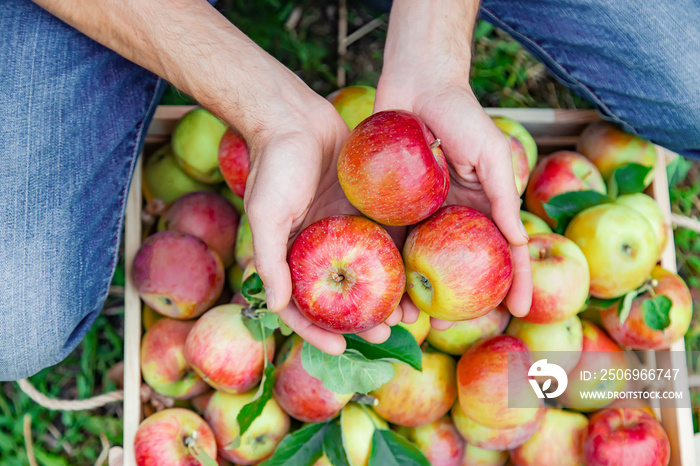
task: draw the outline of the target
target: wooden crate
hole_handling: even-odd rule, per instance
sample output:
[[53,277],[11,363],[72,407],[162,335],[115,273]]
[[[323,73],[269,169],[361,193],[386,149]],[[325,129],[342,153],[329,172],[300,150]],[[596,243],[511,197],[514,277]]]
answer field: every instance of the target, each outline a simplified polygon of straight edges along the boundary
[[[132,281],[130,272],[134,257],[141,243],[141,212],[142,206],[141,181],[141,161],[139,161],[132,181],[127,204],[125,228],[125,256],[127,272],[125,306],[124,434],[124,466],[135,466],[133,444],[135,433],[141,420],[140,386],[141,380],[139,355],[141,335],[141,303]],[[572,149],[585,126],[601,118],[595,111],[578,111],[543,109],[513,109],[491,108],[486,111],[492,115],[507,116],[521,122],[531,133],[537,142],[540,154],[547,154],[559,149]],[[671,466],[689,466],[696,465],[691,408],[675,408],[673,400],[654,406],[671,441]],[[689,396],[684,342],[680,340],[673,345],[670,351],[656,353],[648,352],[644,363],[659,368],[680,368],[677,380],[669,382],[664,390],[683,391],[685,397]],[[670,271],[676,271],[675,252],[671,227],[669,197],[665,164],[659,163],[656,168],[655,180],[649,192],[656,199],[665,215],[670,239],[661,257],[661,265]],[[157,109],[146,138],[146,145],[155,145],[167,142],[177,120],[193,107],[175,106],[162,106]],[[666,160],[671,155],[664,148],[657,148],[660,161]]]

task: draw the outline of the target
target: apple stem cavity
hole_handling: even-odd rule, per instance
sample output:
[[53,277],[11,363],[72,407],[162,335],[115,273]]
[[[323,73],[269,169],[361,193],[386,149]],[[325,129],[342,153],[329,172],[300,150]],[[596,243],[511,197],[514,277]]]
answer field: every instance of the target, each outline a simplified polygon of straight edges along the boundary
[[360,404],[364,405],[377,406],[379,403],[378,399],[375,397],[367,394],[355,393],[350,401]]
[[334,272],[331,274],[331,278],[337,283],[341,282],[345,280],[345,276],[341,273]]
[[430,282],[425,276],[421,275],[420,276],[420,282],[423,287],[427,290],[430,290],[432,287]]
[[631,255],[632,251],[632,247],[628,244],[624,243],[622,247],[625,254],[630,255]]
[[438,138],[437,138],[429,146],[431,150],[439,147],[441,143],[441,140]]
[[539,259],[542,260],[546,258],[547,256],[547,249],[545,248],[541,248],[539,251]]

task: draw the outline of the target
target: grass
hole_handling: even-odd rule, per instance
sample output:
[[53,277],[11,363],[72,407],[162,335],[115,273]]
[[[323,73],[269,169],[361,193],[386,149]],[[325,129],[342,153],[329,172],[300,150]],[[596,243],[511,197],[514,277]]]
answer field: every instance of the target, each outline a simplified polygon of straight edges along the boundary
[[[340,58],[337,52],[337,6],[318,0],[291,1],[267,0],[252,2],[241,0],[220,0],[217,7],[231,20],[261,46],[295,72],[319,94],[326,95],[339,87],[336,76]],[[121,404],[116,404],[94,411],[71,413],[52,412],[37,406],[12,383],[1,383],[0,388],[0,466],[28,465],[24,446],[23,423],[25,415],[31,416],[35,455],[40,465],[93,465],[102,450],[101,433],[112,444],[121,444]],[[486,106],[523,107],[591,108],[590,104],[573,95],[550,76],[544,67],[508,36],[487,23],[481,22],[477,25],[471,84],[481,103]],[[32,377],[31,382],[42,392],[50,396],[64,398],[83,398],[113,390],[116,385],[107,378],[107,371],[121,360],[123,352],[123,311],[114,311],[119,302],[113,299],[105,305],[113,310],[109,315],[101,315],[87,337],[65,361]],[[351,45],[340,63],[347,73],[347,83],[375,86],[381,69],[383,44],[386,36],[386,17],[353,3],[348,12],[349,33],[376,17],[383,18],[384,24]],[[700,234],[679,228],[675,234],[680,272],[696,293],[700,286]],[[699,216],[700,168],[694,163],[687,178],[670,191],[675,212]],[[163,104],[192,104],[191,98],[170,87],[163,98]],[[687,342],[689,349],[700,350],[700,321],[694,320]],[[115,275],[116,284],[123,283],[123,268]]]

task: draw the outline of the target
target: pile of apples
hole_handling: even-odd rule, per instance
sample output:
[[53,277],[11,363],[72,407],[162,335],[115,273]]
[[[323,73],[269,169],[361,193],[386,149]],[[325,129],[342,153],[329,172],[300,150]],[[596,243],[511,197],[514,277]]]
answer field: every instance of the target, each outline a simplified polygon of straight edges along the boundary
[[[527,209],[520,214],[528,234],[534,289],[531,311],[523,318],[512,318],[503,301],[513,281],[514,267],[508,243],[490,218],[467,206],[444,206],[450,184],[449,165],[436,138],[416,114],[388,110],[371,115],[375,89],[354,85],[328,96],[352,130],[338,158],[338,179],[349,201],[363,214],[328,217],[305,228],[293,242],[288,258],[293,280],[293,298],[301,312],[321,328],[344,334],[358,334],[384,322],[402,299],[410,299],[421,311],[416,323],[401,324],[421,346],[422,370],[394,361],[394,377],[365,396],[332,392],[325,381],[310,375],[302,363],[303,341],[283,328],[266,337],[255,334],[245,320],[261,306],[240,290],[255,277],[251,233],[241,205],[250,162],[246,143],[236,132],[201,107],[185,115],[174,130],[171,144],[154,153],[145,166],[143,191],[147,201],[166,204],[157,232],[146,238],[134,261],[132,276],[145,305],[141,363],[143,378],[156,392],[175,399],[177,407],[152,414],[141,423],[135,442],[137,464],[255,464],[386,465],[387,451],[379,451],[375,432],[393,430],[393,464],[497,465],[661,465],[670,462],[670,442],[653,411],[643,401],[611,404],[607,399],[581,399],[579,391],[622,391],[628,382],[585,380],[581,373],[632,368],[622,349],[664,349],[683,336],[690,323],[693,302],[681,277],[656,265],[668,239],[664,216],[653,199],[639,191],[653,180],[654,146],[607,123],[596,123],[585,129],[576,151],[560,151],[539,159],[535,141],[522,125],[505,117],[493,118],[510,144],[516,186]],[[540,351],[568,374],[568,390],[547,407],[530,386],[528,373]],[[383,225],[409,227],[401,251]],[[274,360],[274,384],[263,406],[252,407],[268,387],[263,383]],[[430,316],[455,322],[447,331],[430,328]],[[242,436],[238,414],[256,411]],[[512,398],[519,398],[526,407],[512,407]]]

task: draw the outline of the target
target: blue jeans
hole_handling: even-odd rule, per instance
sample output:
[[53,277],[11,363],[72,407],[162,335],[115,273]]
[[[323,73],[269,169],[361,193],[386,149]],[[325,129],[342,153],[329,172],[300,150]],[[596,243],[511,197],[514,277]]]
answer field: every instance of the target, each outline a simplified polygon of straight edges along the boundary
[[[6,0],[0,10],[0,215],[0,381],[17,380],[61,361],[83,339],[102,307],[117,260],[126,194],[144,135],[164,86],[162,80],[88,39],[27,0]],[[634,0],[484,0],[482,15],[517,38],[565,84],[596,104],[603,114],[633,132],[687,156],[700,157],[700,33],[700,6],[689,0],[638,2]]]

